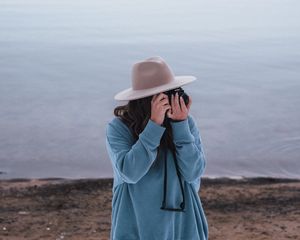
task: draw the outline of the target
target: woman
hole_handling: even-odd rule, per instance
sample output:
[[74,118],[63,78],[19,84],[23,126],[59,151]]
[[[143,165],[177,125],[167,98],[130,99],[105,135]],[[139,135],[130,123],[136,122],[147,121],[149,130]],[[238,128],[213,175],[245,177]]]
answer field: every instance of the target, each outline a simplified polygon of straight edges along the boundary
[[179,98],[178,93],[174,94],[174,90],[183,90],[180,86],[187,84],[195,80],[195,76],[174,76],[171,69],[161,57],[152,57],[142,61],[135,63],[132,70],[132,87],[122,91],[115,95],[115,100],[130,100],[125,106],[116,107],[114,111],[115,117],[106,126],[106,146],[112,165],[114,173],[112,208],[112,222],[110,236],[112,240],[204,240],[208,239],[208,225],[198,193],[200,186],[200,179],[206,166],[206,161],[198,127],[194,118],[189,112],[192,100],[189,96],[187,106],[183,98]]

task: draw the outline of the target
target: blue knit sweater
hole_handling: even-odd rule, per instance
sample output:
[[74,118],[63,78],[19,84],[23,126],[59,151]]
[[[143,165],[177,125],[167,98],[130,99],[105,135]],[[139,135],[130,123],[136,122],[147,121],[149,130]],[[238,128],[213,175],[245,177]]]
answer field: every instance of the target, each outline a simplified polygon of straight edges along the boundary
[[[168,211],[161,209],[164,187],[164,158],[162,153],[156,158],[161,138],[166,128],[149,119],[147,124],[136,142],[127,126],[118,117],[114,117],[106,126],[106,146],[112,165],[114,174],[110,240],[208,240],[208,225],[198,193],[200,189],[201,178],[206,166],[206,161],[199,130],[194,117],[190,114],[187,119],[179,122],[171,122],[173,138],[177,151],[176,156],[181,179],[184,187],[185,203],[184,212]],[[181,190],[171,150],[167,150],[167,182],[166,203],[168,207],[178,207],[182,201]]]

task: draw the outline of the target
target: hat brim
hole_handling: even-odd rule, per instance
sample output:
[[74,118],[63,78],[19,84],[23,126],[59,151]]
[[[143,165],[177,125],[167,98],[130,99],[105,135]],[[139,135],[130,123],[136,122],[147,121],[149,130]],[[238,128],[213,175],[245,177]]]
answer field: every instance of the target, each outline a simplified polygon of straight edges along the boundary
[[155,94],[173,89],[187,84],[192,82],[196,80],[196,76],[175,76],[173,81],[170,83],[151,88],[140,90],[134,90],[131,88],[129,88],[117,93],[114,97],[115,100],[120,100],[122,101],[139,99],[140,98],[147,97]]

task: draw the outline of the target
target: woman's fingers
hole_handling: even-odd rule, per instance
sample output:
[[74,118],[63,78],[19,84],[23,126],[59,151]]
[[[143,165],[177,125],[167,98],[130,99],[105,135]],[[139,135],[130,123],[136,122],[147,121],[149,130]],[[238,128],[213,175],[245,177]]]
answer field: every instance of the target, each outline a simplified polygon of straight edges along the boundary
[[157,96],[156,94],[154,95],[153,96],[151,102],[152,104],[154,102]]
[[192,103],[192,98],[189,96],[188,95],[189,101],[187,107],[187,108],[189,111]]
[[160,93],[153,96],[152,105],[157,109],[161,109],[158,111],[161,111],[165,113],[167,110],[171,108],[171,105],[169,104],[169,100],[167,95],[163,93]]
[[159,102],[159,103],[163,105],[169,105],[172,106],[169,104],[169,100],[168,99],[164,99]]
[[167,111],[167,115],[169,118],[173,118],[172,108],[170,107],[169,111],[168,109]]
[[159,94],[155,94],[152,99],[152,103],[156,102],[159,96],[160,96],[160,92]]
[[168,110],[169,109],[171,109],[171,106],[169,105],[164,105],[164,112]]
[[179,104],[179,100],[178,93],[177,91],[174,97],[174,107],[175,111],[181,111],[180,105]]
[[183,97],[179,97],[179,95],[177,91],[176,93],[171,95],[171,101],[169,101],[168,95],[162,92],[153,96],[152,103],[156,105],[156,108],[160,108],[161,110],[159,111],[167,112],[168,117],[173,118],[181,118],[182,116],[187,114],[189,110],[192,103],[192,100],[190,96],[187,97],[189,97],[189,101],[187,105],[186,105]]
[[175,108],[174,95],[173,93],[171,96],[171,104],[173,111]]
[[168,96],[162,93],[158,93],[160,94],[157,94],[153,101],[154,102],[159,102],[164,98]]
[[184,101],[183,97],[180,97],[180,102],[182,111],[187,112],[187,108]]
[[153,95],[152,99],[152,103],[154,103],[159,95],[160,94],[156,94],[154,95]]

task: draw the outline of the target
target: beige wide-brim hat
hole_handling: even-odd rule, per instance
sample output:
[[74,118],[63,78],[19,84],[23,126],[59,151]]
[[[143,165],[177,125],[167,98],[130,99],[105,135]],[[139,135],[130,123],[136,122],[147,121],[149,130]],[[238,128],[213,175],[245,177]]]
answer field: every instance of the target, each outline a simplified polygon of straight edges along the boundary
[[132,69],[132,87],[128,88],[117,93],[114,97],[115,100],[133,100],[157,94],[161,92],[167,91],[187,84],[192,82],[196,80],[196,76],[186,75],[175,76],[172,71],[172,70],[164,60],[164,59],[159,56],[154,57],[150,57],[145,60],[134,63]]

